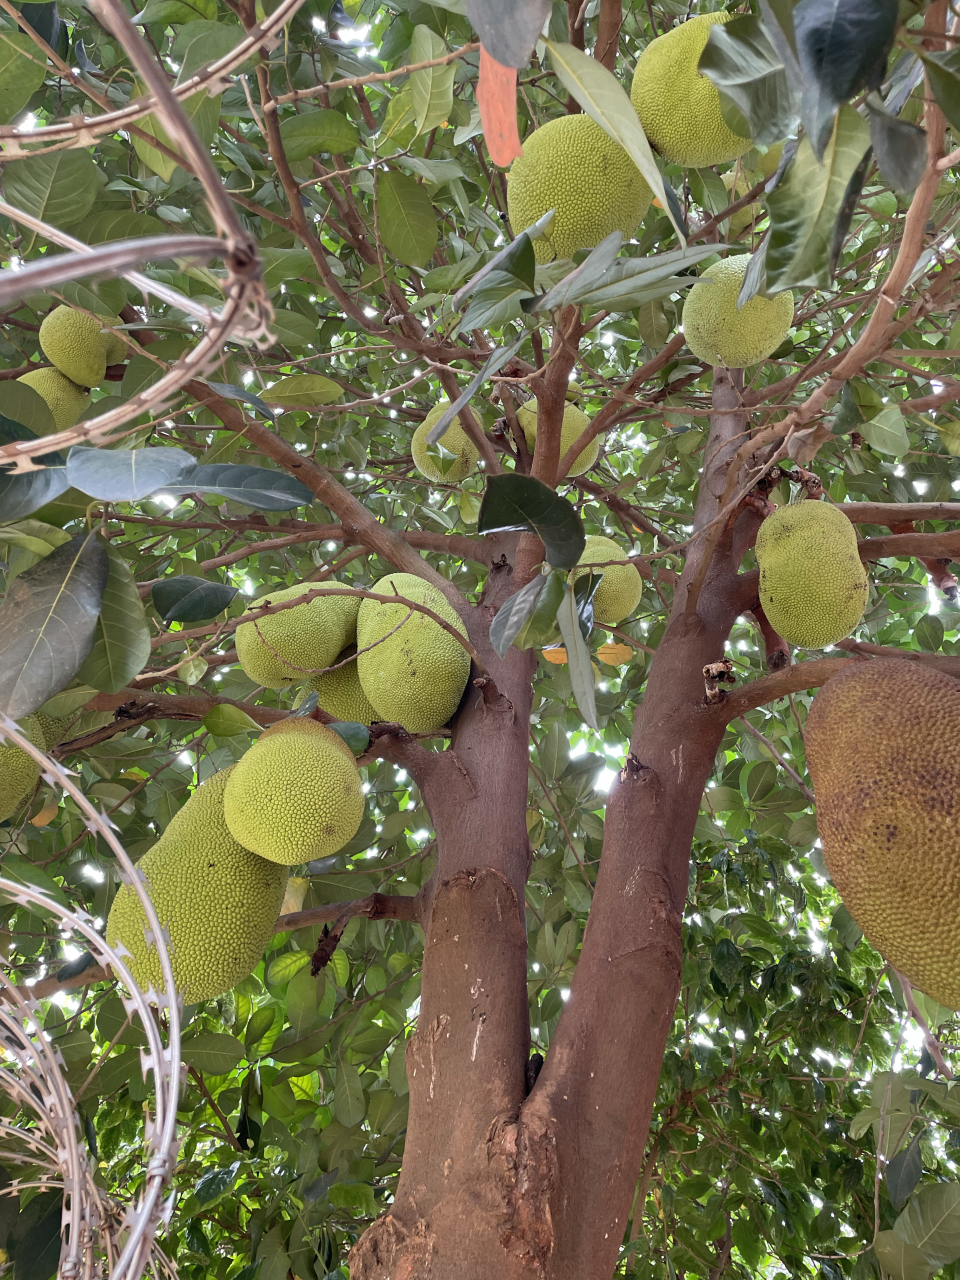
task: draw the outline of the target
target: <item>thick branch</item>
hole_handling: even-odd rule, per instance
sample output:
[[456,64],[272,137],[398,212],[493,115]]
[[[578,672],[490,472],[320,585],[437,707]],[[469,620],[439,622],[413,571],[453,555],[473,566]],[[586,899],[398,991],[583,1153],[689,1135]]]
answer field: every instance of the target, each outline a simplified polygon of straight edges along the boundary
[[419,922],[423,900],[420,894],[410,896],[388,895],[374,893],[364,898],[351,901],[333,903],[280,916],[274,929],[276,933],[291,931],[315,924],[327,923],[342,917],[363,916],[372,920],[387,919]]

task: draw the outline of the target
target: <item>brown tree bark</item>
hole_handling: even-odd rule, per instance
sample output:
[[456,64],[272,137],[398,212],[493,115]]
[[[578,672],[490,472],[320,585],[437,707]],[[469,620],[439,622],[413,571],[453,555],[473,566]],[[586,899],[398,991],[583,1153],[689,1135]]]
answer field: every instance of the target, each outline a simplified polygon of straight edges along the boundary
[[[420,785],[440,841],[437,887],[427,927],[419,1028],[409,1046],[410,1120],[399,1187],[393,1206],[359,1241],[351,1256],[353,1280],[608,1280],[616,1266],[644,1152],[664,1049],[679,991],[682,917],[692,836],[701,798],[728,718],[725,707],[704,704],[703,666],[721,659],[732,621],[756,598],[753,577],[738,578],[737,564],[756,534],[759,518],[747,509],[716,539],[709,566],[701,564],[714,542],[703,536],[691,547],[666,634],[653,663],[626,764],[608,802],[601,869],[572,989],[537,1084],[526,1099],[524,1080],[529,1041],[522,897],[529,859],[525,825],[531,658],[511,650],[503,662],[488,654],[484,632],[499,603],[517,584],[495,573],[488,598],[471,620],[471,635],[497,683],[502,699],[493,708],[469,698],[455,727],[451,750],[436,758]],[[695,516],[697,531],[707,531],[719,510],[726,468],[744,428],[740,377],[717,371],[706,469]],[[696,608],[687,607],[698,584]]]

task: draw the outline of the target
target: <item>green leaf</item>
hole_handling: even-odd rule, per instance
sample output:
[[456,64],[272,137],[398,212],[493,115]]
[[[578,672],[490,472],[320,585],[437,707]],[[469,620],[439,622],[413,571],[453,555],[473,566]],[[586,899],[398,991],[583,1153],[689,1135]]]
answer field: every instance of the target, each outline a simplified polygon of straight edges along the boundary
[[522,301],[533,296],[533,291],[516,275],[502,271],[494,271],[487,276],[482,285],[474,294],[460,322],[460,330],[464,333],[476,328],[484,328],[501,325],[522,315]]
[[896,1210],[901,1210],[922,1176],[922,1163],[920,1151],[921,1134],[917,1134],[907,1147],[893,1158],[886,1167],[884,1175],[891,1202]]
[[98,617],[110,569],[107,551],[98,536],[91,533],[75,537],[14,580],[0,606],[0,709],[15,720],[33,711],[72,681],[94,644]]
[[850,181],[870,144],[869,126],[854,108],[845,107],[840,110],[822,162],[818,162],[807,138],[801,140],[796,156],[779,185],[767,198],[771,228],[766,255],[767,289],[774,293],[789,288],[827,288],[831,278],[831,257],[835,227]]
[[[17,208],[57,227],[70,227],[81,221],[91,209],[101,188],[97,167],[87,152],[82,150],[64,150],[39,153],[24,159],[9,160],[4,164],[0,180],[6,200]],[[32,231],[24,229],[24,249],[32,249],[36,236]]]
[[304,1035],[311,1027],[316,1017],[320,999],[321,987],[325,982],[325,975],[322,971],[317,977],[311,975],[309,965],[304,965],[293,977],[287,986],[286,999],[286,1012],[289,1023],[297,1037]]
[[791,134],[799,117],[799,104],[780,58],[766,34],[760,18],[748,15],[723,24],[714,24],[699,62],[699,71],[708,76],[724,97],[732,101],[747,124],[754,144],[768,147]]
[[516,354],[523,342],[526,335],[522,335],[506,348],[499,348],[492,353],[458,398],[448,407],[427,434],[427,445],[432,446],[441,440],[453,419],[470,400],[486,379],[494,374]]
[[914,637],[922,650],[929,652],[936,652],[941,648],[944,637],[944,625],[942,621],[937,615],[927,614],[920,618],[914,627]]
[[535,611],[548,578],[543,575],[538,575],[506,600],[495,616],[490,626],[489,635],[491,644],[498,656],[502,658],[513,641]]
[[960,128],[960,48],[956,46],[945,52],[926,52],[918,47],[917,51],[923,62],[934,96],[952,128],[956,129]]
[[280,123],[280,134],[288,160],[294,162],[324,153],[331,154],[351,153],[359,144],[359,137],[356,127],[339,111],[329,109],[305,110],[299,115],[288,116]]
[[331,404],[342,398],[343,392],[341,387],[331,379],[318,374],[298,374],[281,379],[263,392],[262,397],[266,403],[286,408],[301,406],[308,407]]
[[199,1071],[211,1075],[226,1075],[246,1057],[245,1048],[237,1038],[225,1033],[204,1033],[183,1041],[181,1047],[181,1055],[184,1061]]
[[540,481],[516,472],[489,477],[478,521],[478,533],[485,533],[524,530],[536,533],[544,545],[547,563],[556,568],[571,569],[576,565],[583,551],[586,540],[581,520],[572,505]]
[[594,690],[594,675],[589,650],[582,636],[574,590],[568,584],[558,610],[557,619],[566,650],[573,694],[584,721],[594,730],[598,730]]
[[68,482],[93,498],[114,502],[132,502],[145,497],[179,478],[194,467],[193,456],[178,447],[155,447],[110,450],[76,445],[67,454],[66,473]]
[[[452,106],[455,63],[444,66],[437,66],[413,72],[410,78],[410,88],[418,134],[423,134],[448,121]],[[416,64],[437,59],[446,55],[448,49],[443,39],[427,26],[421,24],[414,27],[410,50],[410,64]]]
[[151,636],[143,605],[130,569],[120,551],[110,541],[103,544],[109,564],[109,574],[103,594],[93,647],[77,674],[82,681],[103,692],[116,693],[144,668],[149,659]]
[[310,954],[304,951],[289,951],[271,961],[267,971],[267,981],[269,985],[284,985],[309,964]]
[[960,1258],[960,1185],[951,1181],[924,1185],[912,1198],[894,1225],[894,1231],[902,1240],[920,1250],[933,1267],[939,1268]]
[[26,427],[35,435],[40,436],[53,433],[57,429],[52,413],[43,398],[30,385],[11,379],[7,379],[0,383],[0,411],[5,419],[10,419]]
[[908,1243],[892,1229],[878,1232],[874,1245],[874,1251],[883,1270],[895,1280],[928,1280],[934,1270],[920,1250]]
[[[277,1020],[277,1011],[274,1006],[268,1005],[257,1008],[252,1014],[245,1030],[244,1039],[245,1045],[248,1050],[254,1050],[259,1043],[271,1030]],[[290,953],[296,955],[306,953]]]
[[894,190],[911,194],[921,181],[926,165],[926,132],[911,122],[897,117],[887,112],[878,93],[868,95],[865,105],[869,116],[872,143],[881,175]]
[[313,258],[308,250],[299,248],[274,248],[264,247],[259,251],[264,263],[263,282],[269,293],[275,293],[290,280],[307,274],[313,267]]
[[902,457],[909,451],[910,443],[902,412],[897,404],[893,403],[885,406],[871,418],[863,422],[858,429],[868,444],[877,451],[895,457]]
[[46,73],[46,57],[38,49],[31,37],[26,34],[2,28],[0,32],[0,123],[7,123],[26,105],[32,95],[43,83]]
[[182,574],[159,580],[151,589],[153,604],[167,627],[171,622],[192,623],[212,619],[226,608],[238,593],[238,588],[186,574]]
[[365,752],[370,742],[370,732],[368,726],[355,722],[337,721],[329,724],[328,727],[338,734],[349,747],[355,756],[360,756]]
[[[181,108],[201,143],[207,148],[213,143],[219,120],[220,96],[212,97],[201,91],[181,103]],[[132,141],[134,149],[142,162],[162,179],[164,183],[169,183],[177,167],[177,162],[167,154],[138,136],[133,136]],[[155,114],[149,114],[138,121],[138,128],[177,153],[178,148]],[[187,8],[180,0],[150,0],[150,2],[179,9]],[[210,18],[215,17],[215,0],[195,0],[201,4],[211,3],[214,7],[213,12],[196,13],[195,17]],[[168,21],[190,21],[184,17]]]
[[222,1197],[233,1185],[240,1167],[240,1161],[236,1161],[226,1168],[216,1168],[201,1175],[197,1180],[194,1187],[194,1194],[198,1207],[206,1207],[214,1203]]
[[546,40],[551,63],[559,80],[587,114],[597,122],[629,155],[672,221],[681,244],[686,243],[682,227],[676,218],[667,195],[665,184],[635,110],[629,98],[614,75],[596,59],[571,45]]
[[362,1122],[366,1112],[367,1104],[356,1066],[340,1058],[337,1063],[336,1080],[334,1090],[334,1115],[338,1122],[348,1129]]
[[232,737],[252,731],[261,731],[261,726],[239,707],[224,703],[215,705],[203,718],[203,726],[216,737]]
[[437,221],[429,195],[423,186],[404,174],[392,170],[380,175],[377,186],[377,219],[380,236],[386,250],[406,266],[422,266],[429,261],[437,245],[439,236]]
[[514,644],[521,649],[540,647],[558,639],[557,613],[565,587],[565,574],[557,569],[552,569],[546,576],[546,583],[533,613],[514,639]]
[[204,19],[212,22],[216,17],[216,0],[148,0],[145,8],[134,17],[133,21],[142,25],[178,25]]
[[211,463],[196,466],[191,470],[183,473],[176,483],[164,485],[164,491],[174,495],[188,495],[196,492],[218,494],[222,497],[261,510],[283,511],[313,502],[313,495],[307,487],[291,476],[262,467],[225,463]]

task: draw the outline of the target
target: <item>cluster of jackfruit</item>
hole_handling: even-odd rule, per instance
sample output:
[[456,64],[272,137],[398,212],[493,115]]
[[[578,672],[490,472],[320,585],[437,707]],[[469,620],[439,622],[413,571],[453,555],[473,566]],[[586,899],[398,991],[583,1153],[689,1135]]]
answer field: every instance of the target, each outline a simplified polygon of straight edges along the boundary
[[760,527],[755,547],[759,571],[759,600],[773,629],[791,644],[804,648],[820,649],[848,636],[861,620],[868,598],[868,578],[858,553],[857,536],[853,525],[839,509],[827,502],[808,500],[778,508]]
[[[261,958],[279,917],[287,875],[286,868],[247,849],[232,834],[225,817],[225,795],[238,764],[213,775],[198,788],[173,818],[155,845],[136,864],[167,939],[175,985],[189,1005],[219,996],[250,974]],[[117,891],[106,925],[107,944],[128,953],[123,957],[137,985],[145,991],[164,986],[158,952],[141,903],[133,889],[125,884]],[[273,787],[278,789],[282,779],[273,779]]]
[[602,625],[614,626],[634,612],[639,604],[642,593],[642,582],[639,572],[615,541],[602,535],[592,535],[587,537],[579,563],[584,565],[591,564],[605,567],[575,571],[575,579],[590,571],[601,576],[593,597],[594,619]]
[[126,343],[118,334],[104,330],[112,321],[62,305],[49,312],[40,325],[39,338],[41,349],[53,367],[31,371],[18,379],[35,390],[48,405],[58,431],[74,426],[90,403],[88,389],[102,383],[108,366],[126,358]]
[[[470,659],[464,647],[433,619],[403,603],[394,604],[356,597],[346,587],[341,594],[327,595],[239,625],[236,636],[237,656],[248,677],[277,690],[298,682],[317,692],[320,708],[339,718],[368,724],[376,720],[401,723],[410,732],[429,732],[445,725],[459,705],[469,674]],[[400,596],[428,608],[466,637],[464,625],[440,591],[414,575],[394,572],[375,585],[377,594]],[[256,604],[283,603],[311,590],[313,584],[305,583],[262,596]]]
[[804,732],[806,756],[815,796],[818,827],[827,866],[848,910],[873,946],[918,989],[949,1008],[960,1009],[960,917],[956,869],[960,855],[960,681],[915,661],[878,658],[851,662],[846,670],[828,682],[813,701]]
[[[0,821],[6,821],[13,817],[33,794],[40,779],[41,767],[27,752],[12,743],[0,744]],[[39,712],[26,716],[20,723],[20,727],[27,739],[34,745],[48,752],[60,742],[74,717],[55,718]]]
[[783,343],[793,322],[794,306],[792,291],[786,290],[771,297],[756,295],[738,309],[738,299],[744,280],[749,260],[745,254],[719,261],[705,271],[700,280],[688,292],[682,311],[682,323],[686,342],[697,359],[709,365],[740,369],[763,361]]

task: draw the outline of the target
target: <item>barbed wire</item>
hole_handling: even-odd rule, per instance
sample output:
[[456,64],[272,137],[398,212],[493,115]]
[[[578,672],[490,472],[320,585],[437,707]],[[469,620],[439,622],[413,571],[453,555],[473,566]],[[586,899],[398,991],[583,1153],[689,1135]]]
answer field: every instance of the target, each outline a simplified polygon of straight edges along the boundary
[[[146,917],[145,937],[157,948],[164,989],[141,991],[125,960],[131,954],[121,945],[110,947],[87,912],[60,902],[38,888],[0,877],[0,892],[6,900],[55,916],[63,930],[82,937],[93,957],[113,970],[128,994],[118,995],[129,1017],[138,1016],[147,1043],[139,1058],[145,1082],[153,1071],[153,1112],[145,1114],[144,1145],[145,1183],[137,1202],[122,1206],[97,1185],[86,1154],[84,1132],[76,1100],[65,1078],[66,1065],[55,1040],[41,1023],[39,1003],[31,997],[29,986],[18,986],[0,971],[0,1057],[14,1064],[0,1066],[0,1089],[33,1117],[31,1131],[4,1120],[0,1130],[9,1145],[17,1141],[23,1150],[4,1147],[4,1160],[40,1171],[34,1176],[13,1180],[3,1193],[14,1194],[27,1187],[63,1190],[60,1280],[87,1280],[102,1272],[99,1263],[105,1259],[112,1280],[137,1280],[148,1270],[155,1276],[174,1272],[155,1242],[159,1229],[169,1224],[175,1198],[167,1194],[175,1167],[177,1112],[180,1082],[180,1008],[165,934],[140,874],[121,845],[109,820],[96,810],[62,766],[29,740],[15,722],[0,712],[0,740],[21,750],[38,763],[44,781],[66,792],[79,808],[88,831],[104,840],[116,858],[122,880],[134,890]],[[151,1003],[166,1014],[166,1044],[151,1010]]]

